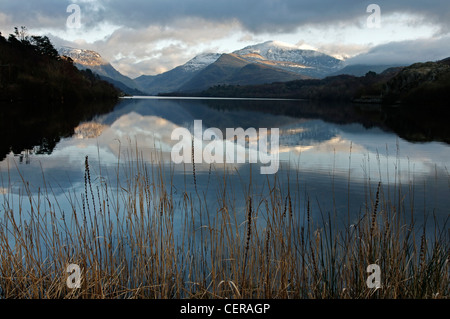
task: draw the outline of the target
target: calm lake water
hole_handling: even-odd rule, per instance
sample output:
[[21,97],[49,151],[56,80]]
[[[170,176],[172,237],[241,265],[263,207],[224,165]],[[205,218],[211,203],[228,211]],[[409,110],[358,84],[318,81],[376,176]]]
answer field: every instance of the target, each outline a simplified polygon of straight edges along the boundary
[[[295,204],[304,210],[309,199],[312,212],[319,220],[323,214],[334,213],[345,222],[350,217],[353,221],[361,210],[373,201],[380,181],[384,197],[393,202],[403,201],[419,222],[423,222],[424,214],[443,223],[450,213],[450,152],[448,128],[420,127],[421,118],[412,123],[372,107],[310,102],[306,101],[158,98],[124,98],[109,112],[79,123],[71,133],[61,132],[59,139],[52,131],[51,138],[41,137],[42,144],[19,151],[21,146],[13,145],[18,139],[11,140],[9,147],[15,152],[6,153],[0,163],[0,209],[4,211],[6,206],[22,206],[26,211],[26,201],[19,199],[25,195],[24,180],[29,184],[31,193],[36,194],[51,184],[50,194],[58,199],[60,211],[69,212],[68,195],[80,196],[84,191],[85,159],[88,155],[94,185],[101,182],[99,176],[117,177],[118,164],[134,160],[133,152],[138,148],[143,159],[150,165],[155,162],[155,154],[162,155],[165,170],[174,172],[171,181],[175,187],[175,196],[182,196],[183,192],[194,192],[195,187],[211,204],[211,211],[215,211],[217,203],[217,187],[221,182],[221,175],[226,169],[229,180],[228,186],[234,189],[237,198],[248,190],[250,179],[253,193],[263,197],[269,193],[268,184],[277,182],[280,187],[293,191]],[[195,120],[202,120],[203,130],[213,127],[219,129],[225,136],[226,128],[278,128],[280,133],[279,146],[280,170],[274,175],[260,175],[260,164],[241,163],[233,164],[195,164],[195,182],[192,164],[173,164],[170,157],[171,148],[179,141],[170,139],[174,129],[183,127],[192,131]],[[26,132],[29,139],[35,138],[34,132]]]

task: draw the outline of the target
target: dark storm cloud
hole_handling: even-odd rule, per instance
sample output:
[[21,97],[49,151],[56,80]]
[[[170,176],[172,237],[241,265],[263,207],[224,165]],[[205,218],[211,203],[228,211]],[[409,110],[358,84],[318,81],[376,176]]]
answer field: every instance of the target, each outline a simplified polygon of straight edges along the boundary
[[97,5],[100,1],[91,2],[63,0],[26,0],[22,1],[6,0],[0,0],[0,13],[6,21],[2,21],[2,16],[0,16],[0,27],[6,27],[5,22],[12,23],[9,27],[18,26],[25,26],[29,28],[48,28],[65,29],[67,19],[72,12],[67,12],[68,6],[73,3],[79,4],[82,14],[83,24],[87,27],[94,26],[100,21],[104,20]]
[[269,31],[288,31],[293,30],[300,26],[310,24],[332,24],[337,22],[354,21],[367,16],[366,9],[369,4],[376,3],[381,7],[382,13],[411,13],[424,16],[431,23],[438,24],[445,30],[450,24],[450,1],[391,0],[351,1],[324,0],[320,1],[314,0],[264,0],[254,1],[232,0],[221,1],[203,0],[177,0],[173,1],[161,0],[144,1],[132,0],[127,1],[111,0],[104,9],[103,16],[107,20],[119,21],[133,27],[138,27],[153,24],[170,25],[174,20],[186,17],[197,17],[205,19],[218,21],[237,20],[248,30],[255,33]]
[[50,0],[28,1],[22,1],[0,0],[0,12],[8,14],[14,15],[16,19],[24,19],[35,20],[36,17],[40,15],[49,17],[53,17],[57,19],[63,17],[65,14],[67,6],[71,3],[71,1],[57,0]]
[[64,25],[68,15],[66,8],[72,2],[81,5],[83,16],[83,23],[88,26],[103,22],[135,28],[140,28],[154,25],[169,26],[177,20],[185,18],[199,18],[217,22],[237,21],[246,29],[254,33],[265,32],[290,31],[307,24],[330,24],[341,22],[355,21],[367,16],[366,9],[371,2],[380,5],[383,15],[396,12],[417,14],[423,16],[426,22],[440,26],[443,32],[450,30],[450,1],[396,0],[345,1],[329,0],[260,0],[256,1],[234,0],[141,0],[77,1],[59,0],[27,1],[1,0],[0,12],[12,17],[12,22],[28,24],[32,27],[53,27],[57,25]]

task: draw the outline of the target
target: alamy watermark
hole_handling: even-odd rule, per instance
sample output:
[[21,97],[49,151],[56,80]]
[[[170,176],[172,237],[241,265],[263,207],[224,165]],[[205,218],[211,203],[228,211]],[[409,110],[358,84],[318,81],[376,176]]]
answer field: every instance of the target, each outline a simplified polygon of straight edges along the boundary
[[[174,129],[171,135],[171,139],[179,141],[172,147],[171,156],[172,161],[177,164],[184,163],[192,163],[192,161],[197,164],[205,163],[209,164],[214,163],[246,163],[246,153],[248,153],[248,163],[254,163],[269,164],[260,168],[261,174],[275,174],[279,168],[279,128],[270,128],[270,135],[267,128],[260,128],[258,131],[254,128],[226,128],[226,137],[225,141],[222,131],[217,128],[208,128],[203,131],[202,120],[194,120],[193,134],[186,128],[178,128]],[[209,142],[203,147],[204,141]],[[248,149],[245,147],[248,143]]]
[[76,264],[71,264],[67,266],[66,271],[69,275],[66,281],[67,287],[71,289],[77,289],[81,288],[81,271],[80,267]]
[[374,288],[381,288],[381,270],[379,265],[375,264],[371,264],[367,266],[366,272],[370,274],[367,279],[366,282],[367,287],[371,289]]
[[367,27],[370,28],[381,28],[381,9],[379,5],[375,4],[371,4],[367,6],[366,11],[368,13],[372,13],[368,16],[367,21]]
[[72,29],[76,29],[81,28],[81,9],[79,5],[75,4],[70,4],[69,6],[68,4],[66,11],[67,13],[71,13],[68,17],[66,21],[66,27]]

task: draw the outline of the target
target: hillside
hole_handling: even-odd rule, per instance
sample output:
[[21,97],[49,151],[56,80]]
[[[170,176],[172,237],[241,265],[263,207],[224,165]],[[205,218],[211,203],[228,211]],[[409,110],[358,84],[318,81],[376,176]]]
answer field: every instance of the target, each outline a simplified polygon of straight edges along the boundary
[[426,105],[430,108],[434,106],[445,106],[448,108],[450,97],[450,57],[441,61],[421,63],[416,63],[404,68],[394,77],[388,81],[384,86],[382,94],[386,103],[395,104],[417,104]]
[[362,77],[347,75],[332,76],[321,79],[309,79],[270,83],[271,84],[241,86],[231,85],[218,85],[198,93],[201,96],[230,97],[249,97],[272,98],[292,98],[318,100],[349,101],[365,96],[373,96],[380,97],[383,86],[385,82],[393,77],[400,69],[393,68],[378,74],[371,72]]
[[57,103],[75,103],[84,101],[116,99],[119,93],[111,84],[101,80],[90,71],[80,71],[73,65],[73,61],[69,58],[60,57],[48,38],[39,36],[20,36],[16,28],[16,34],[11,34],[7,40],[0,34],[0,99],[9,101],[28,100]]
[[339,70],[328,75],[329,76],[344,75],[342,74],[357,76],[363,76],[369,72],[381,73],[386,70],[390,68],[400,67],[398,66],[400,65],[371,65],[359,64],[356,64],[352,65],[348,65]]

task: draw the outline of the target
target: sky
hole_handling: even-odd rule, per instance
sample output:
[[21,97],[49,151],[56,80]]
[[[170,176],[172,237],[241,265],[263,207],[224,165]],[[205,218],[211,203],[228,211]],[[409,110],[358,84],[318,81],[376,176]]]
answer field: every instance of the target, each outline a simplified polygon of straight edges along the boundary
[[[186,62],[198,54],[206,52],[229,53],[247,46],[271,40],[281,41],[305,49],[314,49],[346,60],[347,64],[392,64],[436,60],[450,56],[450,1],[422,0],[259,0],[255,1],[237,0],[74,0],[0,0],[0,30],[5,36],[13,32],[15,26],[26,26],[29,34],[48,36],[56,46],[66,46],[97,51],[120,72],[133,78],[144,74],[151,75],[167,71]],[[368,5],[376,5],[374,10]]]

